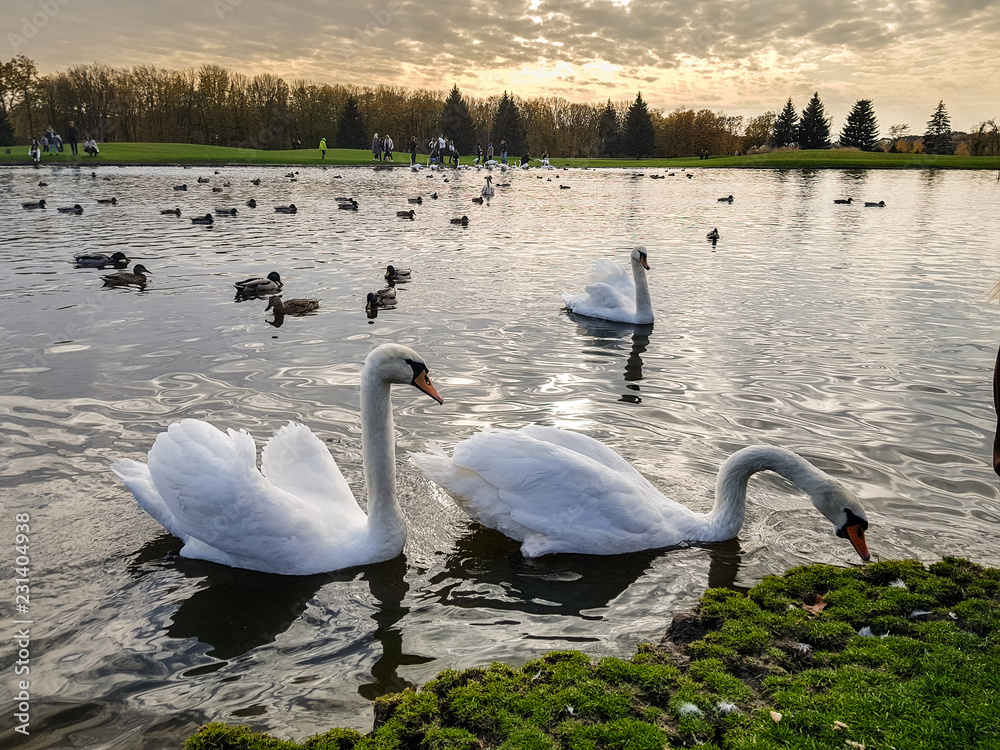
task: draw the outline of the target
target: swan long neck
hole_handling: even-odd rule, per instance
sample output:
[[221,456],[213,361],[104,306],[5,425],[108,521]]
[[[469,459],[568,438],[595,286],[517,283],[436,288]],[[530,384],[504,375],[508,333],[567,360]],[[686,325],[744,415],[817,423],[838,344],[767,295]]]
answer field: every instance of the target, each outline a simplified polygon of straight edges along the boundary
[[653,318],[653,313],[648,284],[647,280],[646,271],[639,261],[633,258],[631,262],[632,271],[635,285],[635,294],[636,312],[637,318],[646,319],[651,322]]
[[770,470],[796,485],[802,491],[808,493],[814,505],[823,488],[830,483],[830,477],[796,454],[786,449],[770,446],[753,446],[736,452],[725,461],[719,471],[716,484],[716,503],[706,518],[708,535],[701,541],[720,541],[736,537],[744,522],[745,514],[747,485],[751,476],[758,472]]
[[390,542],[406,535],[405,521],[395,496],[395,459],[394,428],[390,395],[390,384],[369,368],[362,371],[361,394],[362,458],[368,498],[367,512],[369,534]]

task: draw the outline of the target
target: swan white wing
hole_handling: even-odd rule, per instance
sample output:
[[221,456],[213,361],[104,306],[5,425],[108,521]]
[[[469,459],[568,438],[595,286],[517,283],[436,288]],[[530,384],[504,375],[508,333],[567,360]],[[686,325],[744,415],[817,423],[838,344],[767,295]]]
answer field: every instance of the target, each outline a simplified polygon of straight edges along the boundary
[[590,270],[590,278],[592,282],[605,284],[611,287],[624,296],[634,300],[635,292],[635,285],[633,277],[624,265],[605,259],[596,260]]
[[179,536],[179,523],[167,506],[153,484],[147,465],[130,459],[119,459],[112,463],[111,469],[123,482],[132,493],[141,507],[165,528],[172,533]]
[[571,295],[563,292],[562,297],[567,308],[572,311],[581,315],[623,322],[634,322],[636,311],[634,296],[630,298],[611,286],[602,282],[596,282],[585,287],[584,293]]

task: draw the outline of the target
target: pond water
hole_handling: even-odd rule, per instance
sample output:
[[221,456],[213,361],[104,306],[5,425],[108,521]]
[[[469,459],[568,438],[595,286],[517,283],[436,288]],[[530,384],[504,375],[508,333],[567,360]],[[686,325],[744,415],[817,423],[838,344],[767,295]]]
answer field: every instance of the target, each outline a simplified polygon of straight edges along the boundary
[[[419,474],[406,454],[432,440],[447,448],[482,428],[546,424],[583,431],[615,448],[669,496],[703,511],[711,507],[716,469],[729,453],[749,443],[793,448],[853,488],[870,513],[869,545],[876,558],[958,556],[999,565],[1000,498],[989,458],[994,425],[990,379],[1000,326],[1000,310],[983,297],[1000,273],[997,176],[987,172],[698,170],[691,179],[657,170],[496,171],[497,194],[489,205],[473,205],[486,174],[472,170],[435,174],[353,168],[301,169],[293,182],[283,168],[127,168],[0,171],[0,301],[0,399],[3,505],[0,535],[10,579],[15,513],[30,513],[30,738],[2,729],[3,745],[27,748],[176,748],[204,721],[242,722],[296,739],[337,725],[370,730],[373,697],[425,682],[439,671],[502,660],[516,665],[558,647],[626,657],[639,641],[658,641],[674,613],[691,606],[708,586],[749,587],[763,576],[803,563],[859,564],[855,552],[802,497],[773,475],[753,478],[747,524],[737,541],[605,558],[567,555],[525,561],[514,542],[475,526]],[[357,495],[364,498],[357,393],[361,362],[372,347],[390,340],[420,351],[446,403],[439,406],[413,389],[395,389],[398,494],[411,531],[403,556],[383,564],[302,579],[264,575],[173,557],[180,544],[144,513],[108,468],[116,457],[142,458],[167,424],[188,416],[250,431],[260,443],[289,419],[304,422],[326,441]],[[594,259],[626,259],[633,244],[648,248],[655,325],[639,329],[568,316],[557,293],[581,289]],[[271,325],[262,300],[234,302],[234,280],[279,270],[287,297],[320,298],[319,313]],[[148,287],[103,289],[98,270],[74,268],[74,253],[120,250],[151,269]],[[365,316],[365,294],[381,287],[386,264],[413,268],[413,281],[398,287],[398,308]],[[0,652],[0,697],[16,688],[11,640]],[[209,228],[191,225],[189,217],[229,206],[240,211]],[[9,633],[16,615],[10,586],[0,608]],[[358,212],[335,210],[335,196],[355,196]],[[832,203],[841,198],[886,202],[884,209]],[[19,204],[41,197],[51,208],[27,212]],[[58,214],[52,206],[83,204],[83,215]],[[297,215],[275,214],[272,207],[293,202]],[[704,235],[715,226],[722,236],[715,246]],[[394,213],[415,208],[414,222]]]

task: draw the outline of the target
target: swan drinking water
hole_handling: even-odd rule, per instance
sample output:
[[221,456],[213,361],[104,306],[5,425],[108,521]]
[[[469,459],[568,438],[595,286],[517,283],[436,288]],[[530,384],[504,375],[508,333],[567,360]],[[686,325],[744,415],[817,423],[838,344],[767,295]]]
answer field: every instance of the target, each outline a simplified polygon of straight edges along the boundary
[[807,493],[814,506],[833,524],[837,536],[848,538],[864,561],[870,558],[864,536],[868,523],[863,507],[847,488],[790,450],[758,445],[737,451],[724,462],[717,477],[715,507],[708,513],[697,513],[663,495],[615,451],[587,435],[534,425],[515,430],[485,430],[457,444],[451,458],[434,445],[429,453],[411,454],[423,474],[446,490],[475,521],[522,542],[521,552],[528,558],[553,553],[617,554],[677,545],[686,542],[713,542],[735,538],[744,523],[747,483],[752,474],[767,470],[776,472]]
[[393,559],[402,551],[406,536],[405,521],[395,496],[394,432],[390,398],[390,384],[411,384],[441,403],[442,399],[428,378],[428,370],[418,354],[405,346],[385,343],[367,356],[361,375],[362,456],[368,495],[368,515],[360,509],[347,483],[324,443],[305,426],[289,422],[266,443],[258,471],[254,439],[246,432],[230,429],[226,434],[201,420],[183,419],[157,437],[145,464],[121,458],[111,466],[146,511],[184,543],[181,555],[268,573],[306,575]]
[[561,294],[566,306],[570,311],[581,315],[624,323],[643,324],[652,323],[654,319],[646,276],[649,267],[645,248],[640,246],[633,249],[630,254],[632,274],[632,279],[622,265],[606,260],[597,260],[591,271],[591,284],[585,287],[582,294]]

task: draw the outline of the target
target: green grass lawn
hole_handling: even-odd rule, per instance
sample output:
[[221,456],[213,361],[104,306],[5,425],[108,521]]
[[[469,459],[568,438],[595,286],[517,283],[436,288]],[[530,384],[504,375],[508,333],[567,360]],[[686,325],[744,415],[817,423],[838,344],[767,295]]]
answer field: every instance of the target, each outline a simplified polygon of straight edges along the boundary
[[[714,156],[704,161],[695,157],[671,159],[551,159],[553,166],[590,167],[635,167],[649,169],[720,168],[786,168],[790,169],[851,168],[917,168],[1000,169],[1000,160],[996,157],[968,157],[940,155],[872,153],[843,150],[812,150],[779,152],[746,156]],[[101,153],[95,158],[81,153],[74,158],[67,149],[58,155],[42,154],[42,164],[119,165],[168,165],[177,164],[215,166],[230,165],[372,165],[371,151],[361,149],[330,149],[322,160],[318,149],[310,148],[294,150],[269,151],[188,144],[153,143],[108,143],[99,145]],[[31,164],[27,146],[15,146],[6,154],[7,147],[0,148],[0,166]],[[384,162],[397,166],[409,166],[409,154],[397,151],[394,162]],[[427,154],[419,154],[418,161],[427,163]],[[462,163],[471,164],[471,157],[465,156]]]
[[983,568],[962,559],[948,558],[927,568],[917,561],[885,561],[850,569],[821,566],[803,567],[766,579],[746,594],[724,589],[707,590],[695,611],[676,617],[661,645],[641,645],[631,659],[593,659],[578,651],[556,651],[516,668],[499,663],[458,672],[447,669],[420,690],[382,697],[375,702],[375,728],[368,735],[336,728],[300,743],[278,739],[243,726],[205,725],[185,743],[186,750],[384,750],[407,748],[434,750],[657,750],[696,746],[710,750],[836,749],[983,750],[1000,748],[1000,570]]

